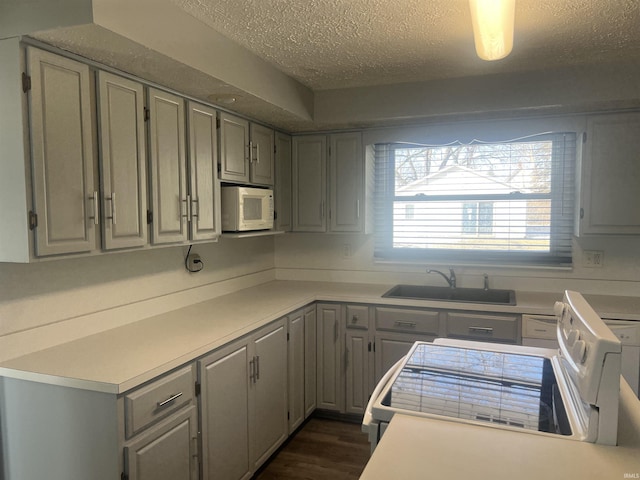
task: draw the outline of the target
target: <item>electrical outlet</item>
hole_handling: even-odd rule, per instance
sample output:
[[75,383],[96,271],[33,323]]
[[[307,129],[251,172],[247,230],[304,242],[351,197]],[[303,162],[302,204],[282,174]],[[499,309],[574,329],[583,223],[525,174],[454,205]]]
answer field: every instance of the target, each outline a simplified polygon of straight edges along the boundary
[[599,268],[603,266],[604,260],[604,252],[599,250],[584,250],[582,258],[583,259],[582,264],[584,267],[595,268]]
[[342,252],[342,256],[345,258],[351,257],[352,255],[352,248],[351,244],[345,243],[347,244],[343,244]]
[[201,270],[203,267],[200,256],[196,253],[193,253],[188,256],[187,262],[189,271],[194,272]]

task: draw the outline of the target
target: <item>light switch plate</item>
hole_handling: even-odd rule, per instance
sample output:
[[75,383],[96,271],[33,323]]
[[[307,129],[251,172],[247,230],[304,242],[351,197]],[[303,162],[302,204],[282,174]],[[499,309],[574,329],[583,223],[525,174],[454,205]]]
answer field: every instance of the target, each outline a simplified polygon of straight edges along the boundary
[[600,250],[584,250],[582,257],[582,263],[583,267],[594,268],[602,268],[604,261],[604,252]]

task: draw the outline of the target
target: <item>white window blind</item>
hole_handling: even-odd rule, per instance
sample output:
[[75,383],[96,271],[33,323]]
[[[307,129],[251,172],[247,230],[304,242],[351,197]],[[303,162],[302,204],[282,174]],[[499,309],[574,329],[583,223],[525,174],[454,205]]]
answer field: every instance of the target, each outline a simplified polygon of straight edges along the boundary
[[426,145],[400,143],[380,144],[375,145],[376,202],[375,207],[376,236],[375,257],[383,259],[441,261],[493,262],[527,264],[565,265],[571,263],[571,241],[573,232],[574,182],[576,133],[552,133],[501,142],[474,141],[470,144]]

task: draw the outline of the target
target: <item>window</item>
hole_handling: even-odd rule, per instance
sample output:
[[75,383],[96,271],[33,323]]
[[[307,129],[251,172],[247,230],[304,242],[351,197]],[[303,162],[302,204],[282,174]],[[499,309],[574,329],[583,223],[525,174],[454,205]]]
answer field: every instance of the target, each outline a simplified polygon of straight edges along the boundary
[[573,230],[573,211],[575,147],[575,133],[560,133],[539,135],[503,142],[440,145],[380,144],[375,146],[376,160],[376,257],[387,259],[461,261],[470,262],[562,265],[571,263],[571,242]]

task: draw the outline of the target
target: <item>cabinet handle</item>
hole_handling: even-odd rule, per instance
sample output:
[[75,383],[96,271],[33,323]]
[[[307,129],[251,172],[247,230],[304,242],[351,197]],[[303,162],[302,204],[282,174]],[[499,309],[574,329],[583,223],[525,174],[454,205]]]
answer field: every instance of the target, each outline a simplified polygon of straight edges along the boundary
[[358,316],[354,314],[352,317],[352,321],[351,319],[352,324],[356,324],[358,322],[359,318]]
[[336,320],[334,323],[334,341],[337,342],[338,340],[338,323]]
[[199,200],[197,199],[191,199],[192,209],[192,215],[190,216],[198,218],[199,216]]
[[254,364],[255,360],[255,355],[249,362],[249,367],[250,373],[249,378],[251,382],[255,383],[255,372],[254,374],[255,368]]
[[256,161],[254,162],[259,163],[259,144],[253,144],[253,142],[250,142],[252,152],[253,151],[255,150],[255,157],[250,161]]
[[197,458],[198,456],[198,437],[192,437],[191,442],[192,440],[192,452],[191,454],[192,458]]
[[172,402],[183,395],[182,391],[178,393],[171,396],[165,400],[161,402],[157,402],[157,407],[160,408]]
[[192,212],[191,206],[192,204],[190,195],[187,195],[186,203],[187,213],[187,221],[190,222],[191,222]]
[[251,155],[253,148],[253,144],[254,143],[250,142],[249,143],[247,146],[247,158],[249,162],[252,162],[253,160]]
[[180,205],[180,219],[188,216],[188,199],[179,199]]
[[360,219],[360,202],[359,198],[356,202],[356,218],[359,219]]
[[256,377],[255,375],[256,380],[259,380],[260,376],[260,371],[259,356],[257,356],[255,357],[256,361],[255,363],[256,365]]
[[469,327],[469,332],[472,333],[478,333],[486,335],[492,335],[493,332],[493,328],[489,327],[470,326],[472,327]]
[[111,216],[106,218],[113,220],[112,221],[112,225],[116,225],[116,193],[112,192],[110,197],[106,197],[111,203]]
[[403,321],[395,321],[395,325],[399,327],[415,328],[416,327],[416,323],[415,322]]
[[88,218],[94,220],[94,224],[97,225],[99,224],[98,200],[98,192],[94,191],[92,196],[88,198],[93,201],[93,216]]
[[325,207],[324,202],[320,202],[320,219],[324,219],[324,214],[325,216],[324,210],[325,212]]

